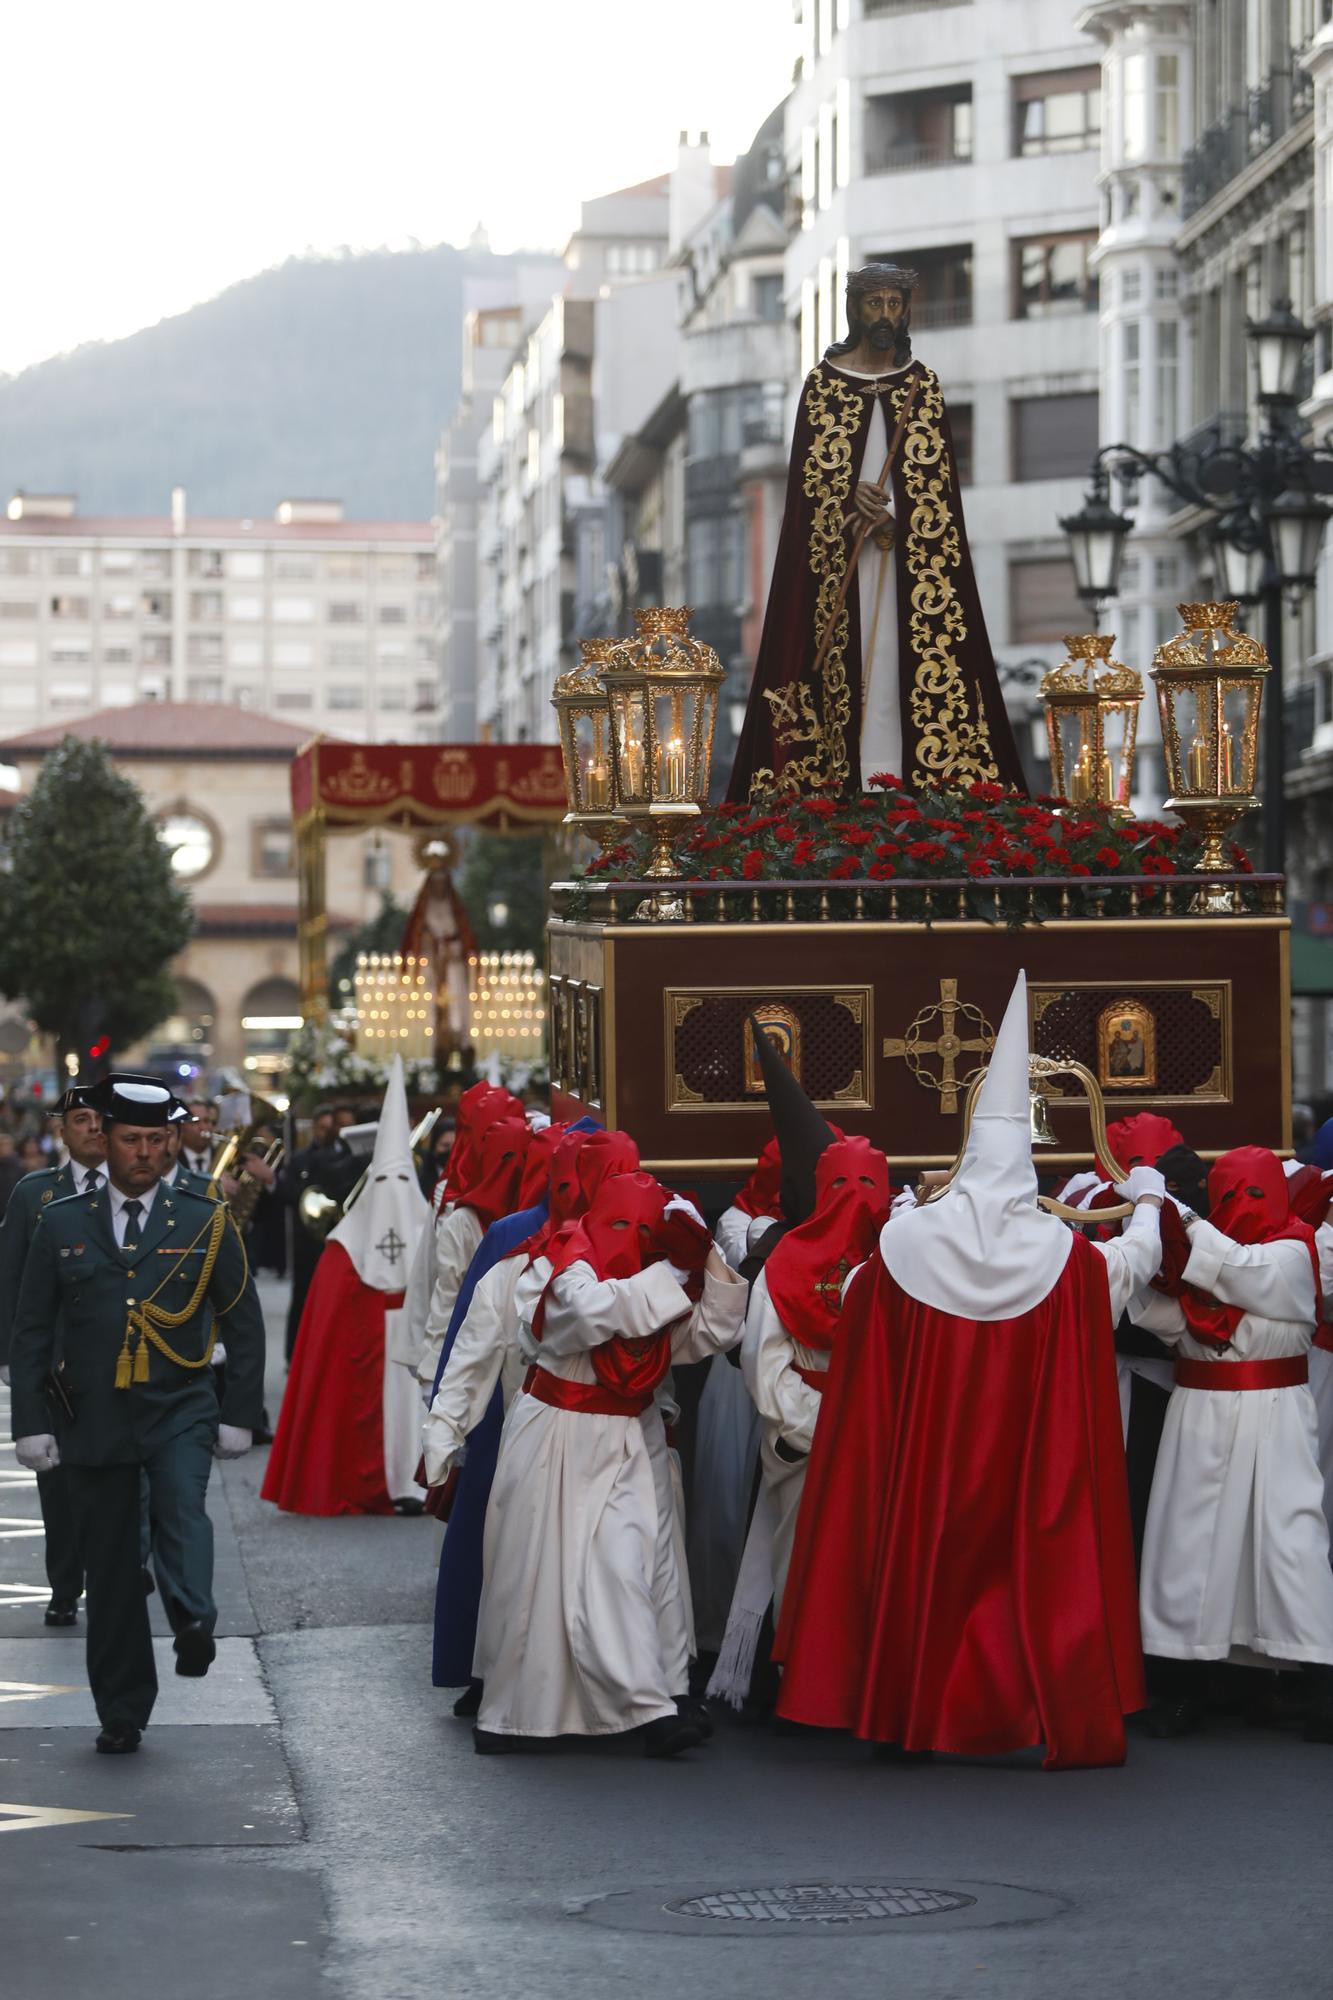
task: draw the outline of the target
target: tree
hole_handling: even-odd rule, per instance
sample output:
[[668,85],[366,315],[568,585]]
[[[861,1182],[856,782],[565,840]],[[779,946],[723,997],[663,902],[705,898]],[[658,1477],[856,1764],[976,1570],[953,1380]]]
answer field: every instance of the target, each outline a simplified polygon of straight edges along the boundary
[[336,1009],[350,1003],[354,997],[354,987],[357,958],[362,953],[394,954],[400,952],[409,912],[388,894],[383,892],[378,914],[348,936],[340,946],[329,967],[329,997],[331,1006]]
[[0,889],[0,992],[23,1001],[40,1029],[56,1038],[61,1062],[72,1053],[85,1070],[101,1057],[146,1035],[171,1012],[176,1000],[170,964],[192,935],[193,917],[188,895],[174,877],[169,856],[137,788],[114,768],[104,744],[68,737],[48,756],[32,792],[15,807],[5,841]]
[[548,872],[544,838],[540,835],[498,835],[479,833],[469,845],[457,884],[481,950],[529,950],[540,961],[544,957]]

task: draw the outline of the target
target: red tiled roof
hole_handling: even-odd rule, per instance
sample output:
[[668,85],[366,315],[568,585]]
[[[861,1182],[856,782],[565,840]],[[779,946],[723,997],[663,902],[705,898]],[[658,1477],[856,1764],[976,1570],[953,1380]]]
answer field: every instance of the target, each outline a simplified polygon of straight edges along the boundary
[[188,518],[182,535],[175,535],[170,517],[79,515],[63,518],[34,515],[12,521],[0,512],[0,539],[62,538],[67,539],[101,538],[141,542],[224,543],[228,542],[385,543],[433,545],[434,531],[431,522],[348,521],[279,523],[270,518],[216,517]]
[[256,710],[211,703],[153,701],[104,709],[66,723],[53,724],[0,742],[0,762],[24,756],[42,756],[68,736],[101,740],[115,753],[154,756],[228,756],[291,757],[312,737],[311,727],[293,725]]

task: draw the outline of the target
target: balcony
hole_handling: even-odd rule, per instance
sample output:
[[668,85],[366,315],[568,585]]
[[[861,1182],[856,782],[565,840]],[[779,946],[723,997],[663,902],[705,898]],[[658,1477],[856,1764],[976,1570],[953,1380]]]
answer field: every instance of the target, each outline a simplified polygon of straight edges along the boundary
[[930,141],[914,140],[894,143],[878,148],[867,157],[866,172],[875,175],[921,170],[972,162],[971,138]]
[[1313,108],[1313,78],[1303,69],[1293,68],[1273,71],[1263,84],[1250,92],[1245,103],[1231,107],[1218,122],[1203,133],[1198,142],[1184,157],[1182,180],[1182,214],[1188,220],[1305,117]]

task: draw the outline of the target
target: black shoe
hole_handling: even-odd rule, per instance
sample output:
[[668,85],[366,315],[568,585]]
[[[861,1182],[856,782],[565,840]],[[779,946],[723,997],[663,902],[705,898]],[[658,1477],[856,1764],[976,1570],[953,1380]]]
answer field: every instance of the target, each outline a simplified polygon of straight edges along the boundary
[[110,1723],[103,1726],[95,1741],[96,1753],[107,1755],[124,1755],[136,1752],[140,1748],[141,1729],[126,1723]]
[[1333,1708],[1321,1704],[1310,1713],[1302,1731],[1303,1740],[1310,1743],[1333,1745]]
[[640,1734],[645,1757],[663,1760],[675,1757],[684,1751],[698,1746],[703,1740],[701,1728],[695,1720],[679,1715],[658,1718],[642,1726]]
[[873,1750],[873,1761],[904,1767],[920,1766],[933,1763],[935,1754],[931,1749],[906,1750],[896,1743],[877,1743]]
[[479,1755],[500,1755],[515,1754],[521,1749],[523,1739],[515,1736],[485,1731],[474,1727],[473,1732],[474,1752]]
[[181,1628],[176,1635],[174,1645],[176,1656],[176,1672],[179,1676],[200,1678],[206,1675],[216,1656],[216,1644],[212,1635],[199,1620],[195,1620]]
[[1149,1711],[1147,1718],[1147,1731],[1150,1736],[1159,1740],[1182,1738],[1198,1731],[1204,1719],[1204,1703],[1192,1696],[1185,1696],[1155,1703]]
[[702,1742],[710,1741],[715,1733],[715,1723],[706,1700],[701,1697],[687,1695],[676,1698],[677,1713],[681,1718],[693,1724],[699,1729]]
[[401,1517],[417,1517],[423,1515],[425,1510],[425,1500],[414,1497],[406,1496],[392,1501],[395,1513]]
[[483,1699],[484,1685],[481,1680],[472,1680],[453,1705],[452,1714],[458,1719],[470,1719],[478,1714]]
[[77,1622],[77,1602],[57,1597],[53,1595],[44,1613],[44,1622],[46,1626],[54,1628],[66,1628],[75,1626]]

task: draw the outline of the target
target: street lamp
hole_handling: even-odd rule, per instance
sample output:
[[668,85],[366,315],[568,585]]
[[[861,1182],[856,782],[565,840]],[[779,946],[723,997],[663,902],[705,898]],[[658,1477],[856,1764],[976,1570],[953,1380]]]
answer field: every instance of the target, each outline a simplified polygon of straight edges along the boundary
[[1126,542],[1133,525],[1132,518],[1117,512],[1109,503],[1109,487],[1106,472],[1100,465],[1094,468],[1092,488],[1078,514],[1060,519],[1059,525],[1068,536],[1078,596],[1094,608],[1116,597]]
[[1265,320],[1247,322],[1246,333],[1256,357],[1259,399],[1267,404],[1290,405],[1297,401],[1302,364],[1313,333],[1295,316],[1290,299],[1278,301]]
[[1289,487],[1270,503],[1266,511],[1270,531],[1277,582],[1284,591],[1297,598],[1314,585],[1321,545],[1330,510],[1325,502],[1309,492]]
[[1236,509],[1220,518],[1213,531],[1212,539],[1226,598],[1249,607],[1258,603],[1262,595],[1269,562],[1267,540],[1253,514],[1249,510]]

